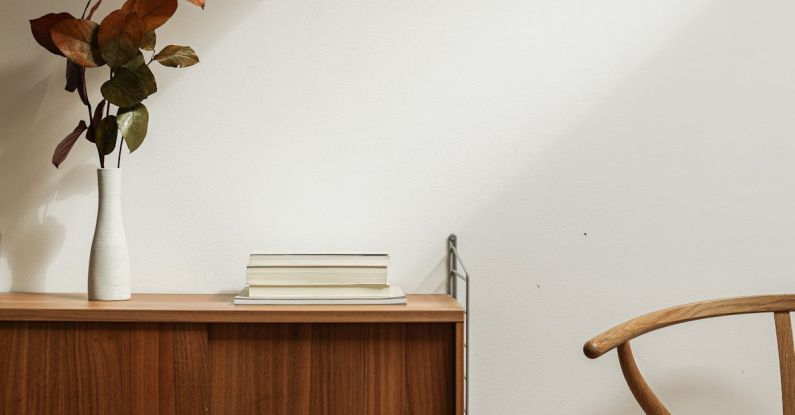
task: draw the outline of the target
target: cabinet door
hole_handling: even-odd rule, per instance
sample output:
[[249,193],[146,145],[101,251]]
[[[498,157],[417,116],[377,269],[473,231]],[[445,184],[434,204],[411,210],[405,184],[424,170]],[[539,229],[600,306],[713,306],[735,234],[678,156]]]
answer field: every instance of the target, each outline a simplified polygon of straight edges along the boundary
[[25,322],[0,322],[0,414],[204,414],[207,409],[207,326],[199,324]]
[[456,340],[455,325],[450,323],[406,324],[209,324],[210,374],[210,407],[213,414],[257,413],[287,415],[345,415],[356,414],[379,415],[438,415],[453,414],[455,403]]

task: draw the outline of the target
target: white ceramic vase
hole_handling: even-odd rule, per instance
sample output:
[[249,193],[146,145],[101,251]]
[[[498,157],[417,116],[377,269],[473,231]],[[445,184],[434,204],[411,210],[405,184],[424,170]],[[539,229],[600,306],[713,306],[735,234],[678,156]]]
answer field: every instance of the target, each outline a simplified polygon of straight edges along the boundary
[[102,168],[97,170],[98,182],[98,205],[96,226],[90,256],[88,282],[88,292],[89,300],[111,301],[118,300],[127,300],[131,298],[130,279],[130,263],[127,242],[122,218],[121,199],[121,183],[122,173],[121,169],[111,168]]

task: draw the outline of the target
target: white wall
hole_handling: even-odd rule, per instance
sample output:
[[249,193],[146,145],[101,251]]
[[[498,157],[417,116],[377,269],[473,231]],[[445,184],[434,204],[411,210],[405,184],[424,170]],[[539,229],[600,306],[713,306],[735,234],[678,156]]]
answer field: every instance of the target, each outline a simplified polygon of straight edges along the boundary
[[[668,305],[714,297],[790,291],[795,283],[795,138],[795,2],[724,1],[330,0],[210,0],[204,13],[183,3],[174,20],[159,33],[160,43],[192,44],[203,59],[199,66],[179,71],[158,67],[160,91],[152,98],[150,136],[138,152],[123,158],[125,216],[133,261],[134,289],[139,292],[228,292],[240,289],[248,250],[390,250],[394,259],[391,279],[413,293],[440,290],[447,233],[457,232],[473,278],[472,414],[633,414],[640,412],[623,383],[614,353],[594,362],[582,357],[580,346],[587,338],[627,318]],[[55,145],[86,111],[63,90],[62,63],[39,48],[29,35],[27,19],[61,8],[60,1],[6,0],[0,22],[0,118],[0,291],[83,291],[95,211],[95,158],[91,145],[83,140],[58,172],[48,163]],[[635,344],[640,366],[674,413],[780,413],[772,316],[752,316],[694,323],[648,335]],[[72,0],[68,10],[78,14],[83,2]]]

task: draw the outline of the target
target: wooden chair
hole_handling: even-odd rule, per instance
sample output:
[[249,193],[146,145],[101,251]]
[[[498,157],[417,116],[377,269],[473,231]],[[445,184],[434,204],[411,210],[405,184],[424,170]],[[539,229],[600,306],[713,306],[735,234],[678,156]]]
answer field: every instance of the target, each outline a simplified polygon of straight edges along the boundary
[[795,295],[767,295],[714,300],[687,304],[653,312],[627,321],[597,336],[585,343],[584,354],[591,359],[597,358],[617,347],[620,365],[625,379],[636,400],[647,415],[670,415],[670,413],[644,380],[634,360],[630,344],[630,340],[644,334],[664,327],[695,320],[731,315],[757,313],[773,313],[775,322],[780,368],[783,410],[783,415],[795,415],[795,349],[793,342],[790,312],[795,310]]

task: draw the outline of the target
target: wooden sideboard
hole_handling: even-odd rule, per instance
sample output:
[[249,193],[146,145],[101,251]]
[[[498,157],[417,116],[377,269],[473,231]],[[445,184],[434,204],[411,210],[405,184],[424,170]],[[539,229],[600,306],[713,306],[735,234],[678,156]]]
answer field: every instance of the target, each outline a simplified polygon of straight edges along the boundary
[[257,414],[280,415],[424,415],[463,414],[463,309],[447,295],[409,295],[407,306],[234,306],[231,295],[193,295],[139,294],[125,302],[88,302],[83,294],[0,294],[0,414]]

